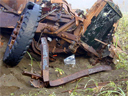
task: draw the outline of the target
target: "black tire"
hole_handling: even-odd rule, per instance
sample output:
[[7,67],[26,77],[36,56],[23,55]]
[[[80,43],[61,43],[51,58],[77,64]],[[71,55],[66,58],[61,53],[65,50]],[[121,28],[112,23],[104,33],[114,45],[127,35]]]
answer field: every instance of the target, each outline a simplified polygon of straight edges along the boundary
[[[23,17],[20,29],[18,34],[17,35],[17,36],[14,43],[11,48],[10,50],[10,48],[7,44],[7,46],[4,56],[3,61],[8,65],[12,67],[17,65],[23,57],[30,45],[30,43],[31,43],[34,36],[37,28],[38,26],[39,21],[41,16],[42,10],[40,6],[34,3],[30,2],[26,5],[26,7],[22,13],[23,14],[19,17],[21,18],[21,16],[24,16]],[[10,39],[8,43],[9,45],[12,39],[12,37],[10,37]],[[18,24],[18,22],[15,27],[16,28]],[[13,35],[13,32],[12,33]]]

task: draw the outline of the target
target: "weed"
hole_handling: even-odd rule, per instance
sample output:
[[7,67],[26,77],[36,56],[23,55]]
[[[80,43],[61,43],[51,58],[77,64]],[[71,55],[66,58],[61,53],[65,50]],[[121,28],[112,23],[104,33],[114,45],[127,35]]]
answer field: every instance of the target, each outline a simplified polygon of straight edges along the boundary
[[[100,93],[96,96],[100,96],[102,94],[103,95],[104,94],[106,96],[111,96],[112,93],[119,94],[122,96],[126,96],[123,90],[119,87],[117,87],[117,86],[114,82],[110,82],[110,83],[104,86],[100,89]],[[102,91],[103,89],[107,88],[109,89]],[[109,90],[112,88],[113,88],[113,90]]]
[[29,56],[31,60],[31,64],[30,64],[32,68],[33,64],[33,59],[30,53],[28,51],[27,53]]
[[35,58],[34,59],[28,51],[27,53],[31,60],[31,65],[30,63],[31,69],[32,74],[33,72],[33,61],[37,61],[36,62],[38,65],[40,69],[42,67],[40,65]]
[[29,96],[32,96],[31,90],[29,93]]
[[91,79],[86,83],[84,88],[86,88],[89,82],[93,81],[96,86],[97,87],[98,87],[98,83],[93,79]]
[[59,68],[55,68],[55,71],[59,73],[60,75],[64,74],[64,71],[63,70]]
[[9,94],[12,96],[15,94],[13,93]]
[[[85,87],[85,90],[81,89],[82,91],[87,92],[84,94],[88,94],[84,96],[95,96],[93,95],[100,96],[126,96],[125,92],[123,92],[125,91],[120,88],[121,86],[114,83],[115,82],[110,81],[110,83],[105,85],[106,86],[98,86],[98,83],[93,79],[91,79],[86,83],[84,89]],[[77,84],[75,88],[71,94],[69,95],[72,96],[81,96],[79,92],[77,89],[78,92],[76,92],[77,86],[78,88],[78,83],[79,83],[81,79],[77,82]],[[94,88],[87,88],[88,83],[90,82],[93,81],[96,87]],[[128,81],[127,80],[126,85],[127,83],[126,90],[128,90]]]
[[81,80],[83,78],[79,79],[79,81],[77,83],[75,88],[71,94],[70,92],[70,96],[76,96],[81,95],[77,93],[76,90],[78,86],[78,84]]
[[53,91],[53,93],[48,96],[56,96],[56,95]]

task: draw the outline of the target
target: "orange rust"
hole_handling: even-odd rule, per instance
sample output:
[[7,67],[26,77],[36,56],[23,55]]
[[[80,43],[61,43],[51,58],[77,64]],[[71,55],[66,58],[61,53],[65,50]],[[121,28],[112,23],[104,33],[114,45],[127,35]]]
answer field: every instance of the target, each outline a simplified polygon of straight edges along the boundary
[[16,11],[18,11],[20,9],[22,12],[23,10],[24,9],[26,4],[27,4],[28,1],[34,2],[34,0],[0,0],[3,2]]
[[51,0],[51,3],[64,3],[63,0]]
[[80,24],[74,32],[74,35],[77,36],[79,36],[80,31],[82,27],[81,28]]

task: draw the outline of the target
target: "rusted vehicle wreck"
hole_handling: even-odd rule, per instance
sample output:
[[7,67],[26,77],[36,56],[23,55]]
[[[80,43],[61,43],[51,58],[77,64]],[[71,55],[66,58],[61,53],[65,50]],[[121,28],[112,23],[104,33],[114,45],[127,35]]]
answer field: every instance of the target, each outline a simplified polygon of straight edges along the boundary
[[[31,83],[36,87],[52,87],[61,85],[84,76],[98,72],[103,71],[112,70],[111,66],[107,65],[103,65],[89,69],[86,69],[63,78],[52,81],[49,80],[49,60],[53,61],[55,60],[53,56],[54,54],[63,53],[83,54],[94,55],[100,60],[107,57],[113,58],[116,54],[116,48],[112,45],[113,41],[113,37],[117,26],[118,20],[123,16],[118,6],[114,4],[112,0],[99,0],[93,5],[91,9],[87,11],[86,16],[83,11],[79,9],[79,10],[74,11],[68,3],[64,0],[39,1],[38,2],[35,0],[34,3],[29,1],[24,9],[20,7],[15,10],[11,8],[4,2],[0,1],[1,8],[5,8],[0,13],[0,18],[3,18],[0,25],[1,28],[14,28],[12,34],[8,43],[6,51],[3,60],[6,64],[13,67],[17,65],[20,61],[24,55],[31,44],[33,50],[36,54],[41,55],[42,64],[41,69],[41,75],[37,75],[29,72],[24,72],[23,74],[31,77]],[[9,22],[5,22],[6,19]]]

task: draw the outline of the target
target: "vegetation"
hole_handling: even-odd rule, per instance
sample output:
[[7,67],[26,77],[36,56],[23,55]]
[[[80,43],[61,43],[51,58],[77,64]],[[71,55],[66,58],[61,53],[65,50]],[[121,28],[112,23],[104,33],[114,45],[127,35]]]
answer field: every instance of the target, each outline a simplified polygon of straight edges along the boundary
[[[70,96],[127,96],[128,95],[127,90],[128,92],[128,81],[124,82],[123,80],[120,84],[113,83],[115,82],[109,81],[111,82],[103,86],[98,86],[98,84],[95,80],[91,79],[85,84],[85,88],[84,86],[85,89],[77,89],[78,85],[78,82],[75,88],[72,92],[71,94],[70,92]],[[87,84],[88,86],[89,82],[92,82],[93,81],[96,87],[92,88],[87,88]],[[85,95],[80,94],[80,92],[82,92],[83,91]]]
[[[128,13],[124,13],[123,16],[123,18],[119,21],[119,25],[116,33],[115,35],[117,39],[118,37],[118,39],[121,43],[121,46],[123,51],[128,53]],[[128,70],[128,55],[127,55],[123,53],[118,53],[119,57],[117,60],[116,68],[119,69],[119,68],[123,68],[127,70]]]
[[64,74],[64,71],[63,70],[59,68],[55,68],[55,71],[59,73],[60,75]]

